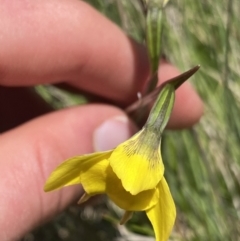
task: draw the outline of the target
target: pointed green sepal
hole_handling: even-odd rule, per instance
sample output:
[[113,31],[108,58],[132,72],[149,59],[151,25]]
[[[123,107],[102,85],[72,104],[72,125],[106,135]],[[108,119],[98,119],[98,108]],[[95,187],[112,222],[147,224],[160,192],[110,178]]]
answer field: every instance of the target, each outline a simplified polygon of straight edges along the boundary
[[173,108],[175,97],[175,90],[174,86],[170,83],[169,83],[164,86],[159,95],[152,108],[147,121],[145,125],[146,129],[150,129],[154,131],[162,133],[167,124],[171,114]]
[[150,93],[142,98],[141,98],[135,102],[125,109],[126,112],[130,115],[134,114],[137,111],[139,111],[146,106],[155,100],[165,85],[169,83],[173,86],[175,90],[179,87],[187,80],[196,72],[197,72],[200,67],[199,65],[198,65],[193,68],[173,78],[168,80],[161,85],[155,89]]
[[174,86],[175,90],[178,88],[187,80],[194,74],[199,70],[200,66],[201,65],[198,65],[185,72],[180,75],[177,76],[173,78],[168,80],[162,85],[161,84],[162,88],[164,84],[166,84],[170,83]]

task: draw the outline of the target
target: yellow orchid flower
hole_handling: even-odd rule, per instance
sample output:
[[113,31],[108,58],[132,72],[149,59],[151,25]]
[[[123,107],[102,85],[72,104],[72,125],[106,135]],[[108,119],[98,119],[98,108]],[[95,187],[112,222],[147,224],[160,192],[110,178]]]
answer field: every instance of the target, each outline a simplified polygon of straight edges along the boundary
[[168,84],[162,90],[155,104],[143,129],[136,134],[131,138],[118,146],[113,150],[85,155],[71,158],[63,163],[54,171],[46,182],[44,190],[49,191],[65,186],[81,183],[86,193],[79,202],[87,200],[91,196],[98,194],[106,193],[114,203],[127,212],[123,218],[122,223],[128,219],[133,211],[145,211],[154,228],[156,235],[158,241],[167,240],[172,228],[176,216],[175,206],[173,201],[167,184],[163,176],[164,170],[160,150],[161,134],[169,118],[173,106],[175,90],[172,85]]
[[[112,150],[77,156],[69,159],[64,162],[53,171],[47,181],[44,188],[46,192],[66,186],[77,184],[82,184],[85,193],[78,203],[82,203],[92,196],[99,194],[107,194],[110,199],[118,206],[126,211],[120,223],[125,223],[131,216],[132,212],[137,211],[145,211],[153,227],[157,241],[166,241],[170,235],[176,216],[176,209],[167,182],[163,176],[164,172],[164,167],[161,156],[160,149],[161,139],[162,133],[169,119],[173,107],[175,95],[175,89],[195,72],[199,68],[198,66],[166,83],[162,88],[158,97],[149,115],[147,122],[141,130],[128,140],[124,142]],[[149,98],[147,98],[145,102],[149,102]]]
[[[157,184],[155,188],[144,191],[134,195],[124,189],[121,181],[112,170],[109,161],[109,157],[112,155],[113,151],[106,151],[108,152],[103,152],[74,157],[66,161],[62,164],[52,173],[45,186],[45,191],[49,191],[65,186],[81,183],[86,193],[80,200],[80,203],[87,200],[90,197],[99,194],[106,193],[112,201],[122,209],[126,210],[121,222],[123,225],[131,216],[132,211],[145,211],[149,219],[153,226],[156,236],[156,241],[164,241],[168,239],[175,219],[176,213],[175,206],[166,181],[165,182],[164,176],[158,184]],[[143,172],[140,176],[144,176]]]

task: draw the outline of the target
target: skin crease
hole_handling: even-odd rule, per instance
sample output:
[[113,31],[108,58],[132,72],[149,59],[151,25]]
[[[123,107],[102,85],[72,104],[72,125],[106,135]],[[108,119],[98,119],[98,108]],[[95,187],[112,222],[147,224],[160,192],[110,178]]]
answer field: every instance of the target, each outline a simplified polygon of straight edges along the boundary
[[[31,86],[43,83],[59,83],[64,81],[78,88],[107,98],[113,102],[128,105],[136,98],[137,91],[141,91],[149,75],[149,66],[146,53],[146,49],[129,38],[116,26],[84,2],[76,0],[21,0],[0,0],[0,47],[0,85],[12,87],[21,86]],[[71,187],[47,194],[43,192],[43,186],[47,177],[54,168],[66,158],[94,151],[93,142],[94,130],[105,121],[113,117],[125,114],[118,107],[104,104],[92,104],[59,111],[43,115],[0,135],[0,191],[1,195],[0,204],[0,241],[18,240],[26,233],[63,210],[78,199],[82,192],[81,187]],[[202,102],[189,84],[187,82],[177,90],[175,105],[168,127],[173,128],[183,128],[191,126],[199,120],[203,112]],[[178,75],[179,71],[166,62],[160,64],[159,71],[159,83]],[[4,116],[0,107],[0,117]],[[129,125],[130,129],[135,127]]]

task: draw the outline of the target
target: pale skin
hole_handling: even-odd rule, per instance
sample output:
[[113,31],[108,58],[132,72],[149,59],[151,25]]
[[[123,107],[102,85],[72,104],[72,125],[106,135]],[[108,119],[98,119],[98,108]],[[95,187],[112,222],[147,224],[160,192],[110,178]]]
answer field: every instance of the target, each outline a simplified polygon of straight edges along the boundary
[[[43,187],[47,177],[54,168],[66,158],[94,151],[93,140],[93,133],[96,128],[109,118],[126,114],[117,106],[125,106],[135,100],[137,91],[142,91],[149,75],[149,66],[145,48],[131,40],[115,25],[85,3],[77,0],[14,0],[10,1],[0,0],[0,47],[0,86],[17,87],[23,87],[46,83],[57,83],[64,82],[77,88],[106,98],[115,103],[115,105],[109,105],[103,103],[86,105],[42,115],[1,134],[0,141],[0,240],[16,240],[42,223],[52,218],[80,197],[82,193],[81,187],[71,187],[47,194],[43,192]],[[203,112],[202,102],[189,83],[186,83],[177,90],[175,106],[168,127],[173,128],[184,128],[192,126],[199,120]],[[162,62],[159,67],[159,83],[179,74],[178,70],[168,63]],[[0,108],[1,122],[6,122],[4,110],[7,108]],[[16,95],[11,96],[11,89],[7,95],[17,99]],[[8,102],[1,102],[0,105],[8,106]],[[11,109],[12,113],[17,113],[15,108]],[[15,115],[16,121],[19,115]],[[17,100],[21,104],[21,99]]]

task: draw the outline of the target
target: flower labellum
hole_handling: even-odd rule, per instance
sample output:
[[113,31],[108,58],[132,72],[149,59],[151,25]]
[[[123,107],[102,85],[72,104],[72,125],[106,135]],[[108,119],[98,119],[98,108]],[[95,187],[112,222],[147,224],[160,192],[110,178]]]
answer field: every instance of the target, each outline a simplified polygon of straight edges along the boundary
[[[141,130],[129,139],[112,150],[83,155],[74,157],[67,160],[57,167],[51,174],[43,188],[46,192],[66,186],[77,184],[81,184],[86,192],[79,202],[82,203],[92,196],[105,193],[118,206],[126,211],[120,223],[122,224],[129,220],[134,211],[145,211],[153,227],[157,241],[166,241],[170,235],[176,216],[176,209],[168,186],[164,176],[164,167],[161,156],[160,148],[162,132],[166,126],[171,114],[173,108],[175,95],[175,89],[189,77],[189,75],[185,76],[181,75],[181,80],[179,83],[179,78],[174,78],[174,81],[169,81],[164,84],[150,113],[146,123]],[[199,67],[195,67],[190,74],[193,74]]]

